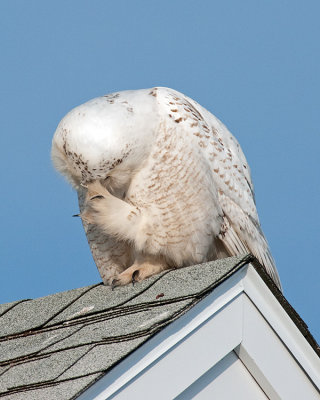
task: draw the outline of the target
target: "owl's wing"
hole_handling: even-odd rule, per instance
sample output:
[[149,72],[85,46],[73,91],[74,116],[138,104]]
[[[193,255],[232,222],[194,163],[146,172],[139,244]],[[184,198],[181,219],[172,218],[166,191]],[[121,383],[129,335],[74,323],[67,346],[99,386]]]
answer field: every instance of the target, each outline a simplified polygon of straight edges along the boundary
[[180,129],[184,129],[187,136],[191,137],[197,144],[207,159],[212,172],[219,202],[222,209],[224,222],[220,234],[220,238],[229,255],[251,252],[265,268],[276,284],[281,288],[279,276],[267,242],[261,229],[255,204],[254,191],[249,166],[238,142],[228,130],[218,119],[192,99],[177,92],[169,91],[166,97],[168,106],[167,111],[171,120],[179,124]]
[[211,128],[220,146],[215,145],[216,153],[213,162],[214,179],[218,192],[218,198],[224,214],[224,221],[223,228],[220,234],[220,238],[230,255],[236,255],[240,253],[249,252],[253,254],[265,268],[279,288],[281,288],[280,279],[266,239],[261,229],[255,203],[254,191],[249,166],[238,142],[222,123],[214,118],[209,118],[211,121]]
[[[115,276],[129,266],[130,250],[127,243],[117,240],[111,236],[105,234],[95,225],[88,224],[85,220],[82,220],[83,225],[91,252],[99,272],[104,284],[111,284],[111,282]],[[78,190],[79,211],[82,212],[84,208],[86,195],[87,190],[81,186]]]
[[249,166],[243,153],[237,141],[225,127],[221,131],[222,142],[224,145],[222,150],[217,157],[216,163],[218,163],[220,173],[214,173],[214,180],[218,189],[218,198],[224,214],[224,225],[220,235],[221,239],[231,255],[239,254],[239,252],[249,252],[253,254],[265,268],[279,288],[281,288],[280,279],[266,239],[261,228],[256,208],[253,184],[251,179]]
[[218,193],[219,201],[224,213],[224,221],[220,235],[220,239],[230,255],[236,255],[240,253],[245,253],[249,252],[253,254],[265,268],[268,273],[272,278],[279,288],[281,288],[280,279],[272,256],[267,242],[258,221],[242,210],[240,206],[227,195],[223,193]]

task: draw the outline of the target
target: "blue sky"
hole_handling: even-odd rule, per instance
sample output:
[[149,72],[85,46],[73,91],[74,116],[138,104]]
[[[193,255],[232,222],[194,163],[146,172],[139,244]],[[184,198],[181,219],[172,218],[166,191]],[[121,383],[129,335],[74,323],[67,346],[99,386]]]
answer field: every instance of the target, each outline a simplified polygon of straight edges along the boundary
[[251,167],[256,193],[257,206],[262,225],[278,267],[285,295],[308,325],[313,335],[320,341],[319,302],[320,298],[319,239],[320,216],[319,151],[320,143],[319,120],[320,67],[319,22],[320,3],[316,1],[253,0],[197,1],[183,0],[141,1],[94,1],[70,0],[66,1],[2,0],[0,4],[0,33],[1,61],[0,65],[1,115],[1,232],[0,244],[1,262],[0,303],[26,298],[33,298],[98,282],[100,278],[91,256],[80,221],[71,217],[78,209],[76,195],[69,186],[53,169],[50,159],[50,147],[53,134],[61,118],[72,108],[94,97],[118,90],[145,88],[158,85],[172,87],[192,97],[222,120],[239,140]]

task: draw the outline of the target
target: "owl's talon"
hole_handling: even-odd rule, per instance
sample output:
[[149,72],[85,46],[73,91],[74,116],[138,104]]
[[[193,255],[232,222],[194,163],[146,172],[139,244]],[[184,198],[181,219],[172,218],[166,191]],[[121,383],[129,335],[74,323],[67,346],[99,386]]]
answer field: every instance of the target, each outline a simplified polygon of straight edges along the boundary
[[114,288],[118,286],[118,284],[116,284],[120,281],[117,279],[113,279],[112,283],[111,284],[111,288],[113,292]]
[[132,285],[134,286],[135,283],[139,281],[136,279],[139,275],[139,270],[135,270],[132,274]]
[[96,195],[92,197],[91,196],[90,200],[98,199],[102,199],[105,197],[101,195]]

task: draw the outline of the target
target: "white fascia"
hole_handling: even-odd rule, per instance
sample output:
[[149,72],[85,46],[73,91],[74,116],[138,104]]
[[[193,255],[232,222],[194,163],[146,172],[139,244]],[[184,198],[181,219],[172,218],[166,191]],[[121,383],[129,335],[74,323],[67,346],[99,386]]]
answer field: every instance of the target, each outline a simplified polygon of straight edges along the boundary
[[[266,357],[262,355],[266,353],[264,340],[268,340],[273,336],[278,338],[287,351],[285,352],[287,356],[293,358],[316,388],[318,392],[320,388],[320,359],[289,316],[269,289],[256,271],[253,266],[249,265],[242,283],[244,288],[244,293],[249,301],[244,301],[243,339],[237,351],[238,356],[245,364],[249,370],[257,380],[261,376],[262,381],[266,379],[266,375],[270,374],[269,382],[275,382],[282,371],[279,372],[281,355],[280,355],[281,349],[277,347],[277,342],[274,340],[271,347],[271,353]],[[263,326],[261,333],[257,332],[259,324],[256,314],[261,315],[268,325]],[[292,375],[291,387],[294,387],[297,382],[297,378]],[[262,337],[267,331],[267,326],[272,328],[265,339]],[[260,355],[256,354],[258,349],[262,350]],[[264,384],[260,381],[260,385],[265,389]],[[286,365],[289,369],[289,358]],[[290,371],[287,371],[287,375],[290,376]],[[315,397],[320,399],[319,395]],[[272,395],[271,398],[277,398]]]

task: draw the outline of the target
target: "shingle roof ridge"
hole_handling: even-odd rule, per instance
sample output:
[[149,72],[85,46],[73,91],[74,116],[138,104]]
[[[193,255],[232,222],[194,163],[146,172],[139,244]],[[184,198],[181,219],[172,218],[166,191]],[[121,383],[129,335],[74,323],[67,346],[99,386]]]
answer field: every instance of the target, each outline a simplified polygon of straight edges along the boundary
[[[76,316],[71,319],[47,326],[48,322],[58,315],[94,288],[101,285],[101,283],[88,287],[88,289],[75,298],[57,312],[46,321],[40,325],[28,330],[14,334],[5,335],[0,337],[0,342],[3,341],[35,334],[65,327],[66,325],[71,326],[80,324],[84,322],[95,322],[102,319],[109,319],[143,310],[147,308],[155,306],[156,308],[160,303],[163,305],[169,304],[197,297],[203,298],[205,294],[210,292],[223,281],[244,265],[256,259],[250,254],[248,254],[241,259],[232,269],[201,291],[195,294],[178,297],[174,299],[153,301],[145,302],[134,305],[124,306],[128,303],[148,290],[166,275],[171,273],[175,273],[176,270],[169,270],[162,274],[148,286],[128,299],[120,303],[115,306],[107,307],[101,310],[89,312],[84,316],[82,315]],[[185,267],[186,269],[191,268],[195,266]]]

